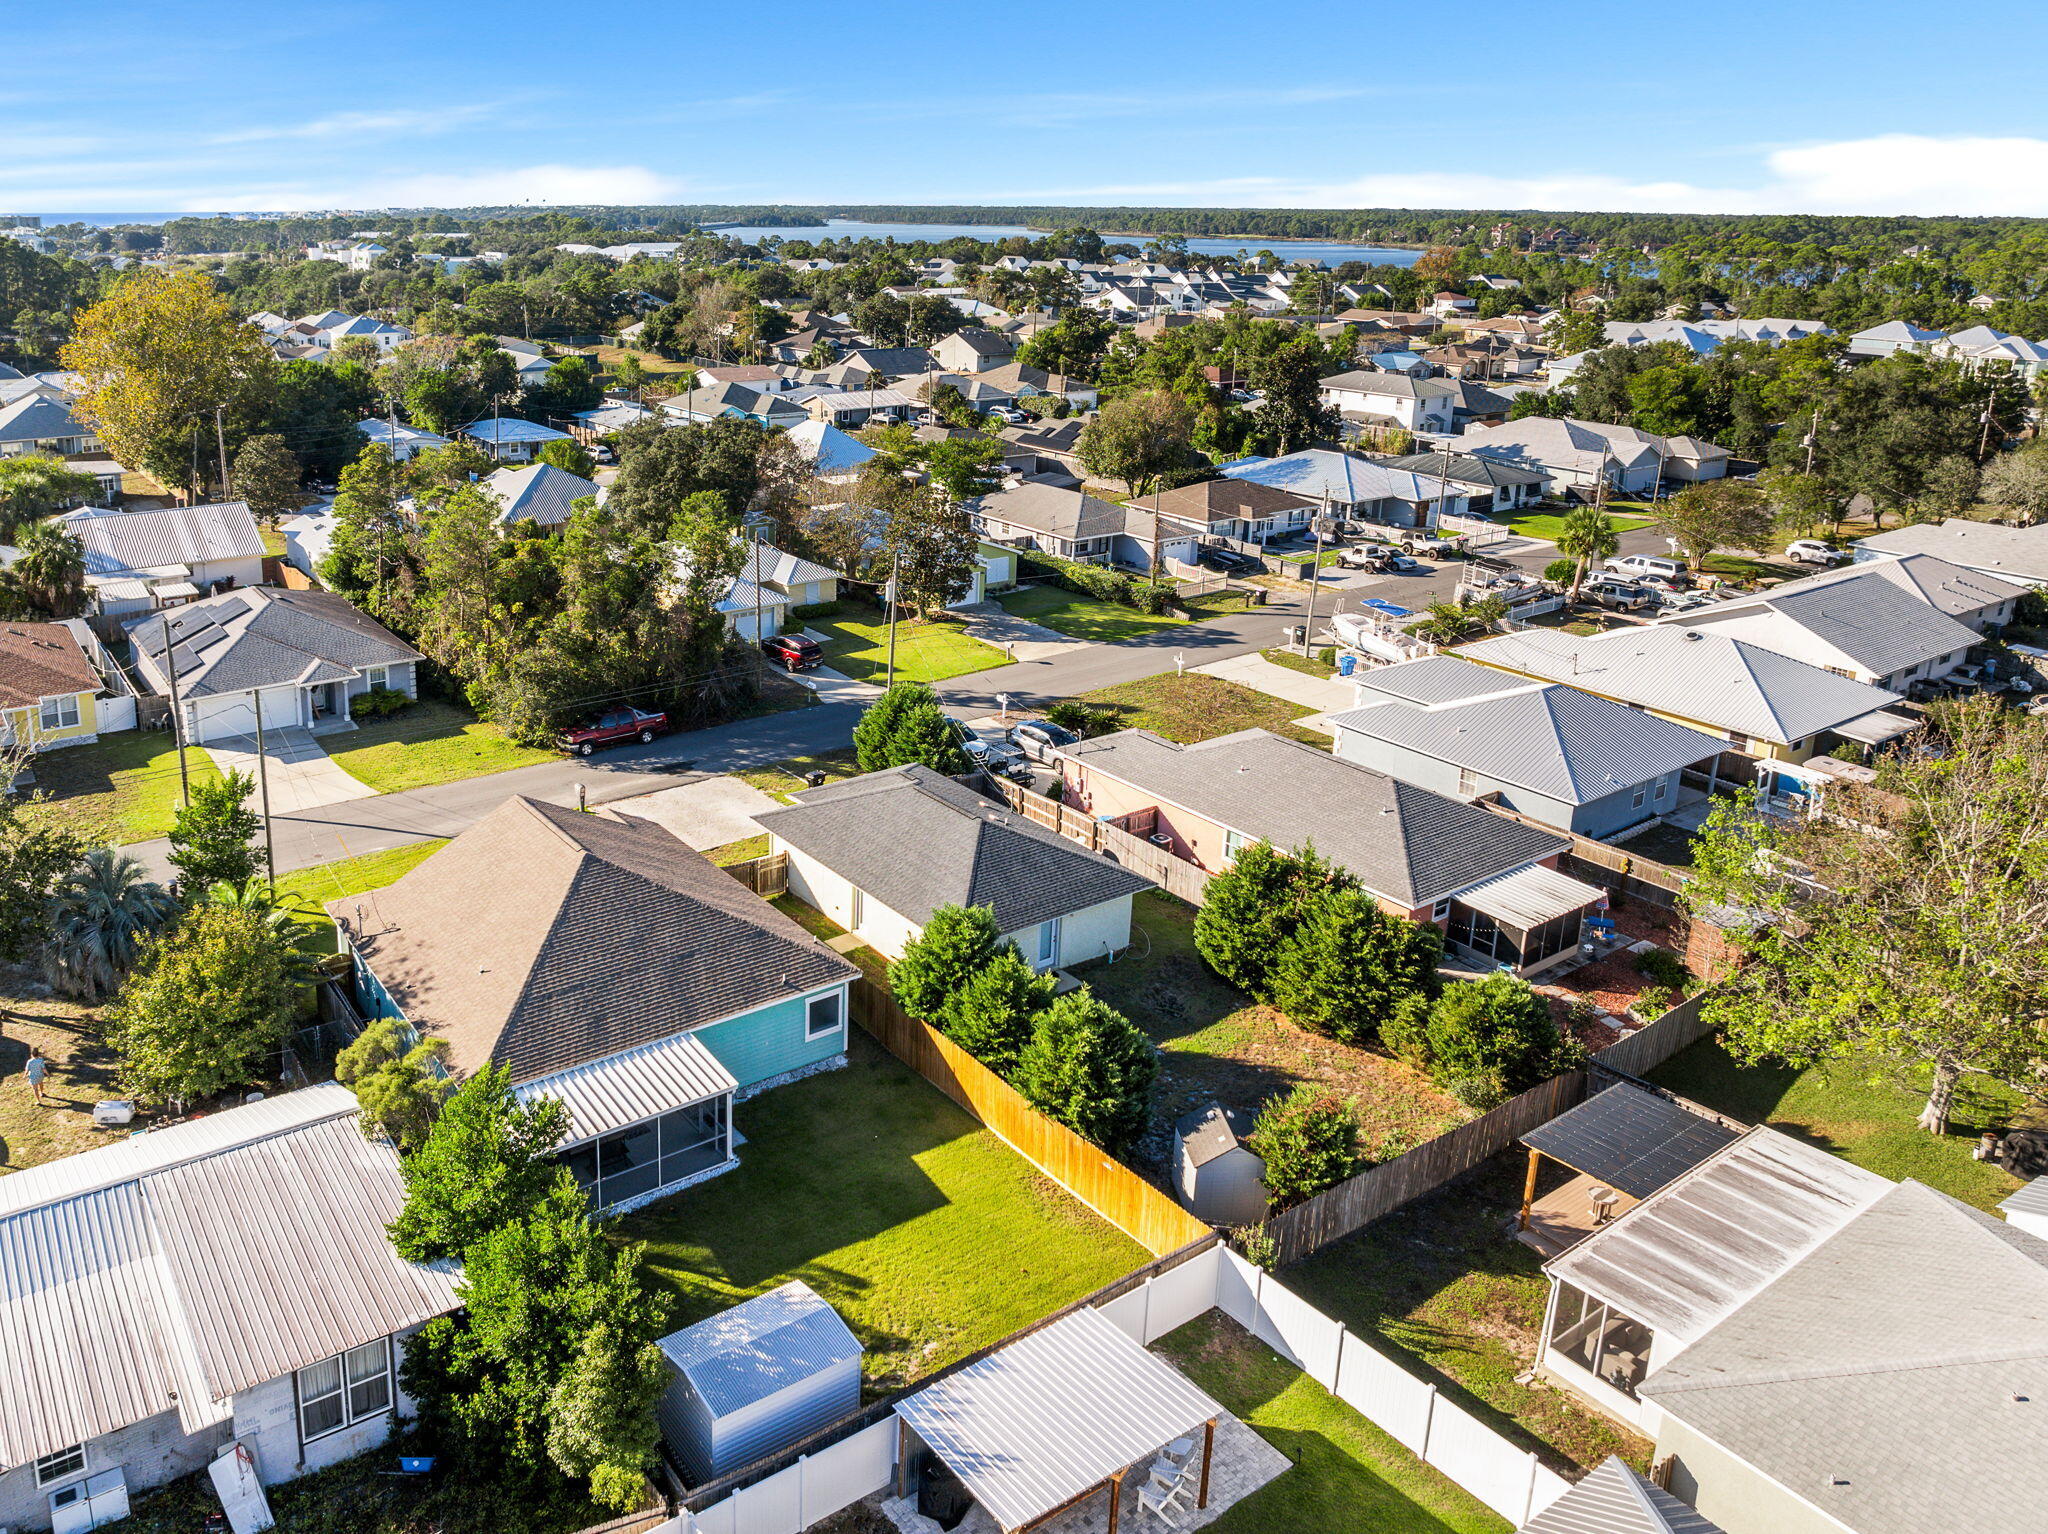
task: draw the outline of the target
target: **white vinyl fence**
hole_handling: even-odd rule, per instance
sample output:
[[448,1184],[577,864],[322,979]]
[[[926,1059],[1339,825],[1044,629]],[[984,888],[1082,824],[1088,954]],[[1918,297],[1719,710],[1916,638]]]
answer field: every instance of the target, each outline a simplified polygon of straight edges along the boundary
[[[1517,1527],[1565,1493],[1570,1483],[1376,1348],[1223,1246],[1212,1246],[1098,1308],[1132,1338],[1147,1345],[1208,1311],[1219,1308],[1333,1394]],[[696,1514],[685,1512],[651,1534],[792,1534],[891,1484],[899,1436],[893,1415],[787,1467]]]

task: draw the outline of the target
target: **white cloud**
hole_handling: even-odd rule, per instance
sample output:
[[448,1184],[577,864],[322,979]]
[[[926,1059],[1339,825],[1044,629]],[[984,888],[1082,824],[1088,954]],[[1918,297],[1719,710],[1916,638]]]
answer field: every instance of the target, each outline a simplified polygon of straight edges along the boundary
[[220,194],[194,194],[184,205],[232,211],[266,211],[281,208],[458,207],[484,205],[647,204],[675,201],[686,190],[683,182],[645,167],[633,165],[593,166],[545,164],[514,168],[403,175],[339,187],[271,186]]
[[1452,170],[1378,173],[1343,182],[1312,185],[1272,178],[1101,186],[1017,195],[1017,200],[1081,197],[1093,200],[1224,199],[1253,206],[1542,209],[1548,211],[1639,211],[1730,214],[1785,212],[1868,214],[2048,215],[2048,139],[1889,135],[1775,150],[1763,157],[1753,185],[1705,186],[1679,180],[1638,180],[1604,173],[1567,170],[1540,176],[1508,176]]
[[262,124],[213,135],[209,142],[222,145],[287,140],[321,140],[440,133],[471,124],[497,110],[495,103],[450,104],[428,109],[402,109],[341,112],[299,123]]

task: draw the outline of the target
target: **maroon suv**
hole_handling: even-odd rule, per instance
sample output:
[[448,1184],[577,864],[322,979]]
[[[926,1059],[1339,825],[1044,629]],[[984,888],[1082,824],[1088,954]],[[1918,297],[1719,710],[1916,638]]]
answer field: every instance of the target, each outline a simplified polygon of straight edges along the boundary
[[773,635],[761,642],[761,650],[767,658],[790,672],[806,671],[817,667],[823,659],[822,646],[816,641],[800,635]]
[[636,739],[643,743],[652,741],[656,735],[667,730],[669,721],[666,713],[641,711],[630,707],[621,707],[606,712],[593,723],[568,731],[564,738],[565,745],[580,755],[589,755],[598,747]]

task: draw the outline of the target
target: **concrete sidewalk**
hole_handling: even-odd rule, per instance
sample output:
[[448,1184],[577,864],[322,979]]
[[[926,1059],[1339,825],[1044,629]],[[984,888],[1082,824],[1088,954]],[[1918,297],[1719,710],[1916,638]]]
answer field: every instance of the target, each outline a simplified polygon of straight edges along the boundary
[[984,602],[956,610],[968,619],[966,636],[1005,650],[1015,661],[1026,662],[1048,659],[1089,647],[1089,641],[1080,640],[1056,630],[1013,615],[994,602]]
[[1351,682],[1315,677],[1274,663],[1257,654],[1246,654],[1198,666],[1194,670],[1314,709],[1319,713],[1345,710],[1355,706],[1355,688]]
[[[239,771],[261,783],[263,766],[267,766],[269,810],[274,817],[377,795],[378,791],[348,774],[328,756],[317,740],[305,729],[287,728],[265,731],[261,765],[255,737],[249,735],[204,747],[222,772]],[[249,801],[252,808],[260,808],[263,801],[261,789]]]

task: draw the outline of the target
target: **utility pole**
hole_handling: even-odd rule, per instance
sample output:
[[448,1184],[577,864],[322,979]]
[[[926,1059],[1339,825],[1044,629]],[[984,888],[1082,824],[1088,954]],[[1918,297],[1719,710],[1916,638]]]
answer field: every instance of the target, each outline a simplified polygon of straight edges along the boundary
[[275,890],[274,847],[267,773],[267,760],[261,691],[260,686],[254,690],[258,768],[265,841],[265,869],[273,894]]
[[898,583],[900,568],[900,549],[892,552],[891,572],[885,591],[885,599],[888,610],[888,640],[885,687],[892,686],[895,671]]
[[1316,609],[1320,586],[1321,557],[1325,532],[1330,514],[1329,498],[1326,491],[1323,497],[1322,515],[1316,519],[1315,554],[1310,576],[1310,587],[1307,620],[1304,626],[1301,651],[1305,658],[1310,654],[1315,631]]
[[225,447],[223,418],[224,406],[216,406],[215,417],[217,446],[219,455],[223,501],[232,500],[232,495],[229,462]]
[[1805,473],[1810,476],[1814,470],[1820,408],[1816,406],[1813,413],[1810,429],[1806,437]]
[[164,665],[168,681],[172,722],[178,753],[182,804],[189,809],[189,782],[173,642],[168,615],[160,619],[164,643]]

